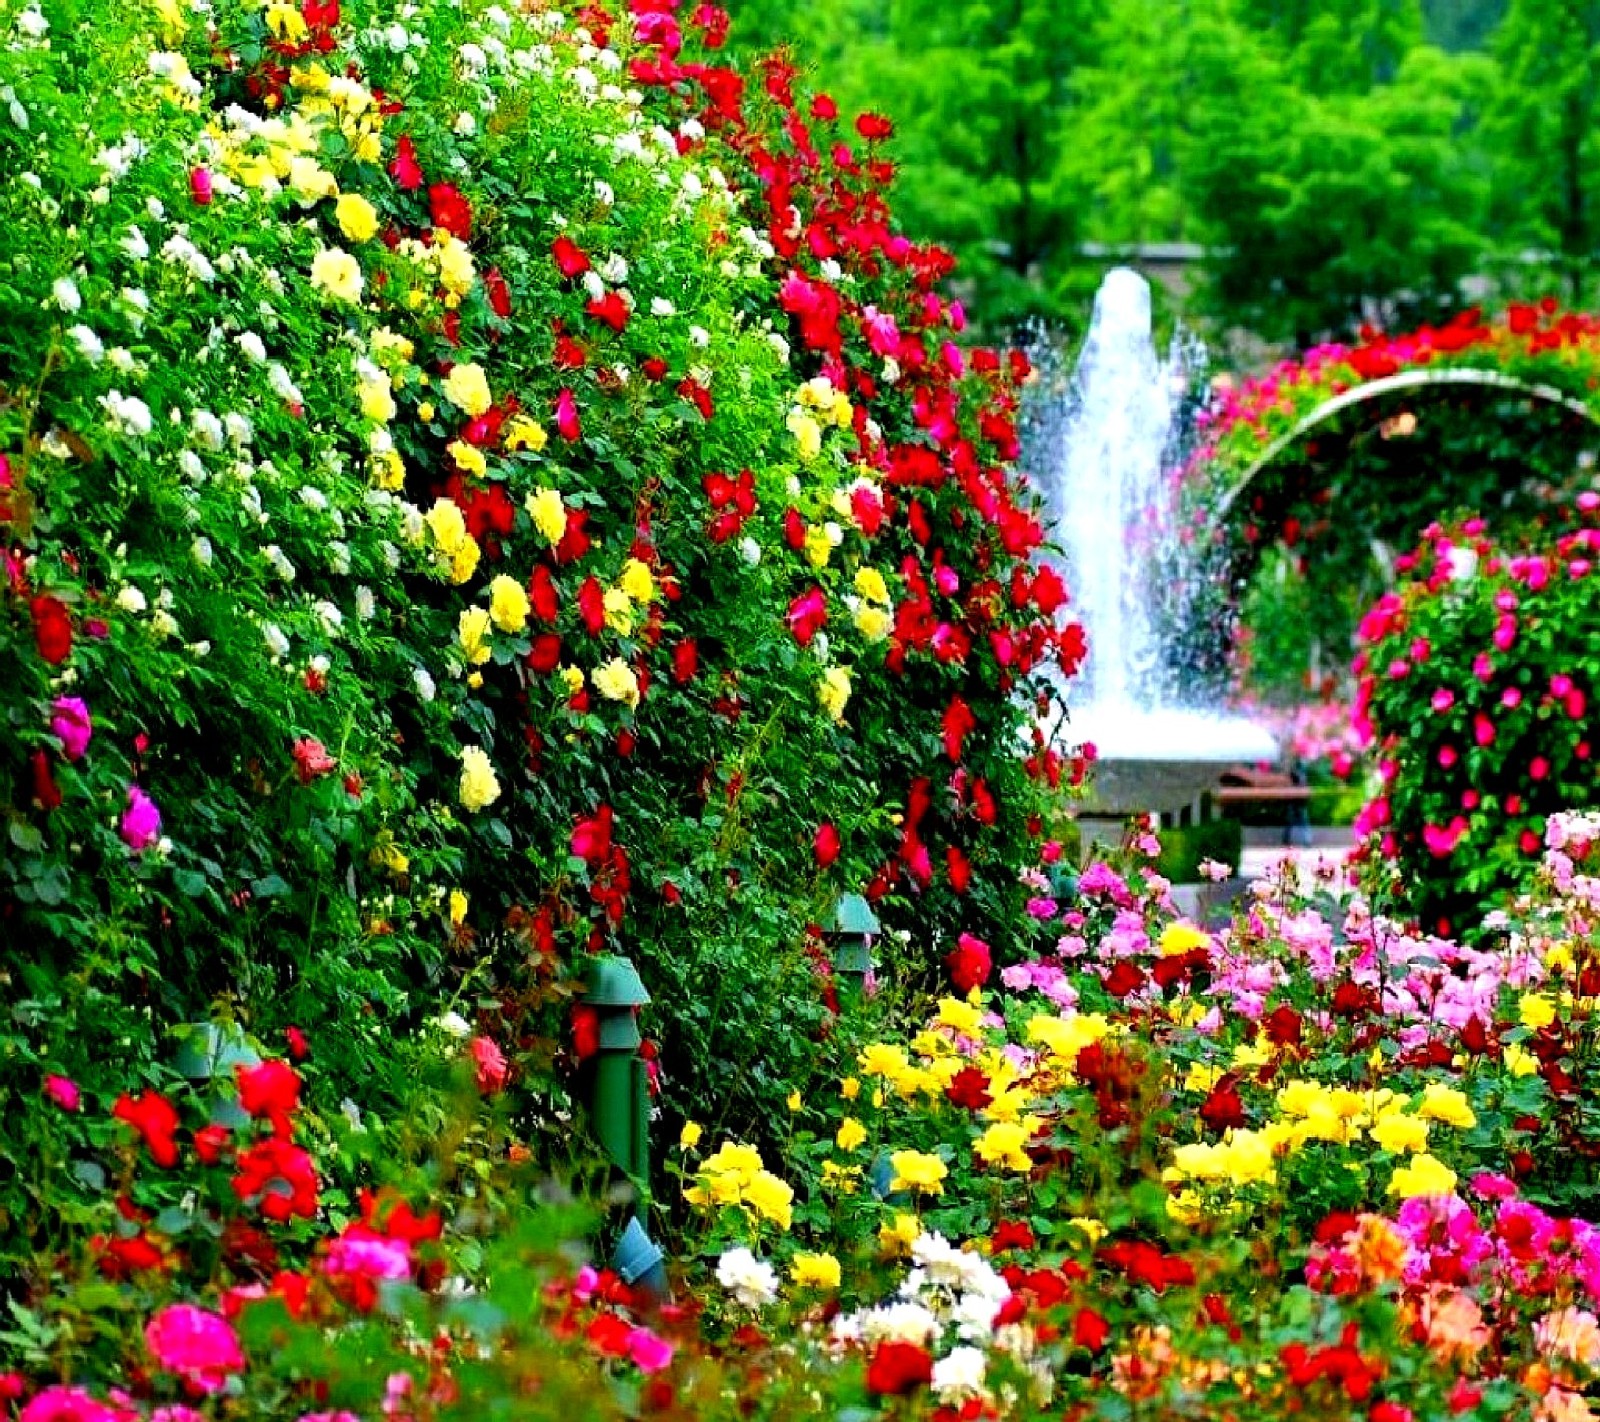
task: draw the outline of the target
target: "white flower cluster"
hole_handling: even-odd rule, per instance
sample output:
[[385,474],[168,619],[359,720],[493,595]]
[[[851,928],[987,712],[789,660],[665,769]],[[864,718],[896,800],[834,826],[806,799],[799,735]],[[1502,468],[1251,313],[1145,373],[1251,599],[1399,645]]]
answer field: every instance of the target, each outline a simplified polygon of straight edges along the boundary
[[778,1294],[778,1277],[771,1265],[757,1259],[749,1248],[740,1246],[725,1251],[719,1260],[717,1271],[718,1282],[739,1304],[751,1309],[758,1309],[774,1301]]

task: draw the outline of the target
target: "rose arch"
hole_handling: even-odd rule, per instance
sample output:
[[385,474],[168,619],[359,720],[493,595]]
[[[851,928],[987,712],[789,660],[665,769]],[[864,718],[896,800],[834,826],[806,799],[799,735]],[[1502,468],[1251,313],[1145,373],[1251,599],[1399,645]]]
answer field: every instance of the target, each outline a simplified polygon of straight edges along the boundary
[[1221,385],[1201,419],[1198,451],[1184,471],[1180,492],[1194,536],[1216,549],[1212,594],[1240,611],[1226,622],[1244,627],[1242,675],[1282,683],[1295,647],[1307,647],[1306,676],[1343,671],[1356,618],[1392,577],[1391,559],[1435,520],[1462,513],[1492,513],[1498,526],[1535,525],[1594,480],[1600,445],[1600,317],[1561,311],[1549,302],[1515,306],[1495,321],[1470,310],[1447,324],[1395,336],[1368,330],[1357,345],[1323,345],[1237,386]]

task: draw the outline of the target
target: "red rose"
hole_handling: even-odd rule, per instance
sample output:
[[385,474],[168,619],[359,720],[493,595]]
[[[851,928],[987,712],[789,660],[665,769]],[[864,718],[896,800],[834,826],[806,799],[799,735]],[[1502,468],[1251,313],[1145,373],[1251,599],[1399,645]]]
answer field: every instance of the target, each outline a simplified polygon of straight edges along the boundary
[[414,191],[422,186],[423,176],[414,143],[408,135],[402,135],[398,140],[395,157],[388,169],[402,190]]
[[429,190],[430,208],[432,220],[435,226],[443,229],[463,242],[470,241],[472,216],[470,206],[465,198],[453,184],[442,183],[432,185]]
[[874,1352],[867,1371],[866,1384],[868,1391],[876,1395],[904,1395],[931,1382],[933,1359],[926,1350],[914,1343],[892,1340],[880,1344]]
[[299,1108],[300,1077],[288,1063],[280,1060],[269,1060],[251,1068],[238,1065],[235,1069],[240,1091],[240,1105],[251,1117],[269,1117],[277,1134],[286,1136],[290,1133],[289,1116]]
[[1092,1308],[1082,1306],[1075,1316],[1073,1326],[1073,1339],[1075,1344],[1092,1352],[1098,1352],[1104,1347],[1111,1333],[1110,1325],[1105,1318]]
[[963,933],[958,940],[958,946],[945,960],[950,972],[952,981],[957,990],[964,995],[987,981],[992,969],[992,954],[989,945],[972,935]]
[[836,863],[841,851],[841,839],[837,829],[831,822],[824,822],[816,829],[814,841],[814,853],[816,862],[819,868],[825,869]]
[[569,237],[561,236],[555,239],[551,247],[551,254],[563,278],[574,279],[591,269],[588,256]]
[[686,684],[694,678],[698,667],[698,649],[696,641],[691,638],[678,643],[673,650],[673,677],[675,682],[680,685]]
[[48,752],[36,749],[30,756],[33,781],[33,794],[40,807],[47,812],[55,810],[62,802],[62,795],[54,779]]
[[71,651],[72,633],[70,616],[65,605],[54,597],[42,595],[32,598],[30,606],[34,622],[36,642],[41,657],[51,665],[59,665]]
[[157,1164],[163,1168],[171,1168],[177,1164],[178,1154],[175,1137],[179,1122],[177,1112],[165,1098],[154,1092],[146,1091],[136,1098],[123,1093],[113,1108],[113,1117],[128,1123],[139,1133]]

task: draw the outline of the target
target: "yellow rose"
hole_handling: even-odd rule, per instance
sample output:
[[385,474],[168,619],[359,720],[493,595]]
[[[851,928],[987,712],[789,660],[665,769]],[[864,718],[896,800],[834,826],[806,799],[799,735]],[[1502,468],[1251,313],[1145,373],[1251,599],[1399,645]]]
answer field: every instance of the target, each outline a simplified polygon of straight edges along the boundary
[[304,204],[308,205],[324,198],[334,197],[339,192],[334,177],[313,158],[308,156],[297,156],[291,160],[288,184],[295,197]]
[[1414,1156],[1396,1171],[1388,1188],[1388,1193],[1405,1198],[1420,1196],[1445,1196],[1453,1193],[1457,1182],[1457,1174],[1430,1154],[1421,1153]]
[[486,375],[482,367],[476,363],[469,362],[455,365],[442,384],[443,393],[450,401],[467,414],[474,417],[484,414],[492,405],[492,397]]
[[565,506],[559,493],[551,488],[539,488],[525,496],[524,507],[540,535],[551,545],[557,544],[564,536],[567,522]]
[[606,589],[603,598],[603,603],[606,626],[611,630],[622,636],[626,636],[631,632],[633,625],[633,604],[626,591],[619,587]]
[[787,418],[786,427],[796,440],[801,458],[808,462],[817,458],[821,450],[821,429],[814,418],[800,410],[792,410]]
[[830,1254],[801,1252],[796,1254],[791,1263],[791,1280],[796,1287],[831,1290],[839,1288],[841,1281],[841,1268],[837,1259]]
[[491,614],[483,608],[474,606],[463,610],[458,616],[458,640],[469,665],[481,665],[487,662],[491,655],[490,634]]
[[618,657],[598,666],[592,673],[592,681],[597,691],[608,700],[625,703],[631,708],[636,708],[641,700],[637,676],[631,667]]
[[465,473],[481,478],[487,473],[487,461],[480,449],[458,438],[447,446],[447,451],[458,467]]
[[395,332],[385,325],[374,332],[370,340],[370,347],[375,357],[381,360],[392,357],[396,361],[403,363],[409,361],[414,353],[414,343],[408,338]]
[[1476,1118],[1464,1094],[1458,1090],[1433,1081],[1425,1087],[1422,1100],[1417,1109],[1419,1116],[1463,1129],[1469,1129],[1476,1125]]
[[859,596],[871,603],[888,605],[890,599],[886,583],[881,573],[871,566],[862,566],[855,575],[854,582],[855,590]]
[[338,300],[354,303],[358,301],[364,288],[364,280],[359,264],[352,255],[338,248],[325,248],[317,253],[312,262],[310,276],[313,287],[327,296]]
[[847,1100],[855,1100],[859,1097],[860,1087],[859,1080],[853,1076],[845,1078],[841,1081],[841,1095]]
[[853,1117],[847,1117],[841,1124],[835,1138],[836,1145],[840,1150],[853,1151],[867,1140],[867,1133],[863,1125]]
[[435,407],[431,401],[421,401],[417,407],[417,416],[425,424],[429,424],[434,420],[436,413]]
[[1526,993],[1519,1001],[1519,1014],[1522,1025],[1533,1031],[1539,1031],[1551,1024],[1557,1016],[1557,1010],[1554,1003],[1548,996],[1537,993]]
[[901,1212],[896,1214],[893,1220],[880,1226],[878,1233],[879,1245],[883,1252],[892,1257],[906,1256],[923,1231],[916,1215]]
[[893,619],[891,614],[885,609],[863,603],[856,608],[853,622],[868,642],[875,643],[884,640],[893,629]]
[[447,555],[453,554],[467,538],[466,524],[462,512],[452,499],[439,498],[423,519],[433,535],[438,548]]
[[469,903],[468,896],[459,889],[451,889],[449,897],[449,917],[452,925],[458,927],[464,922],[468,909]]
[[378,232],[380,223],[377,211],[367,199],[356,194],[347,193],[340,197],[335,206],[335,218],[344,236],[352,242],[365,242],[371,240]]
[[974,1143],[974,1152],[984,1163],[1023,1173],[1030,1171],[1033,1164],[1024,1149],[1033,1132],[1027,1124],[1019,1122],[995,1122]]
[[1180,920],[1170,924],[1163,930],[1158,941],[1159,950],[1163,956],[1175,956],[1210,945],[1210,935],[1190,922]]
[[480,548],[476,540],[468,536],[451,557],[451,577],[453,582],[458,585],[465,583],[471,578],[477,567],[481,554]]
[[805,553],[813,568],[820,569],[826,566],[830,560],[833,544],[825,528],[820,525],[812,525],[807,528],[805,536]]
[[1539,1070],[1539,1064],[1536,1058],[1518,1043],[1508,1043],[1502,1050],[1502,1061],[1507,1070],[1515,1077],[1522,1077],[1536,1074]]
[[1428,1124],[1425,1120],[1399,1112],[1392,1112],[1377,1121],[1370,1129],[1371,1138],[1381,1149],[1392,1154],[1425,1151],[1427,1146]]
[[503,430],[504,449],[513,452],[526,449],[539,454],[548,444],[548,436],[543,426],[525,415],[519,414],[508,421]]
[[837,667],[827,668],[819,685],[818,696],[822,706],[836,723],[843,724],[843,712],[851,694],[851,681],[849,668]]
[[558,674],[561,678],[566,691],[569,697],[574,696],[583,688],[585,681],[584,672],[580,668],[573,666],[564,666],[559,669]]
[[487,753],[477,746],[464,746],[461,752],[462,768],[459,787],[459,798],[463,807],[470,812],[481,810],[500,797],[501,788]]
[[517,580],[503,573],[492,580],[489,587],[490,599],[489,615],[496,627],[505,632],[513,634],[520,632],[526,626],[530,611],[530,603],[526,592]]
[[397,451],[391,448],[374,454],[371,458],[371,466],[373,477],[379,488],[394,492],[404,487],[405,469],[403,461]]
[[749,1179],[744,1188],[744,1202],[760,1216],[784,1230],[790,1229],[792,1221],[792,1204],[794,1193],[792,1187],[766,1170],[759,1170]]
[[475,278],[473,260],[470,251],[466,245],[453,236],[436,232],[436,237],[444,237],[438,248],[438,257],[441,283],[449,293],[457,297],[465,296],[471,289]]
[[649,603],[655,595],[654,581],[648,565],[638,558],[629,558],[624,564],[619,579],[619,587],[634,601],[640,603]]
[[379,371],[375,378],[365,379],[360,382],[358,392],[360,406],[364,417],[385,424],[394,418],[397,408],[392,396],[392,382],[387,373]]
[[921,1193],[938,1195],[943,1193],[943,1182],[948,1175],[948,1167],[936,1156],[912,1150],[894,1151],[890,1157],[892,1173],[890,1189],[894,1191],[909,1189]]
[[693,1150],[699,1143],[703,1134],[702,1126],[692,1121],[686,1121],[680,1132],[679,1145],[682,1150],[686,1151]]
[[860,1069],[865,1075],[889,1078],[899,1075],[907,1069],[908,1063],[904,1049],[897,1044],[887,1043],[873,1043],[861,1051],[858,1060]]

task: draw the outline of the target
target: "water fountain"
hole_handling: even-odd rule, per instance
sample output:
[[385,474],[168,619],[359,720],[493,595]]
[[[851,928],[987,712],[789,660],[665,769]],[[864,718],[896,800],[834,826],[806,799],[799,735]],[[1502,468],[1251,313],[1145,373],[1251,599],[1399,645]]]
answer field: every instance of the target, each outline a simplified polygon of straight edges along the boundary
[[1152,337],[1150,287],[1137,273],[1121,267],[1108,273],[1097,294],[1090,331],[1065,390],[1043,397],[1031,410],[1026,461],[1047,504],[1051,540],[1062,552],[1061,564],[1088,636],[1089,654],[1082,676],[1070,687],[1071,711],[1062,735],[1072,743],[1092,742],[1099,752],[1089,813],[1110,819],[1145,811],[1180,820],[1192,814],[1226,765],[1277,760],[1275,738],[1259,725],[1225,712],[1186,669],[1185,636],[1219,638],[1219,628],[1193,626],[1208,575],[1205,550],[1186,545],[1175,527],[1170,485],[1181,458],[1185,419],[1204,352],[1180,333],[1163,361]]

